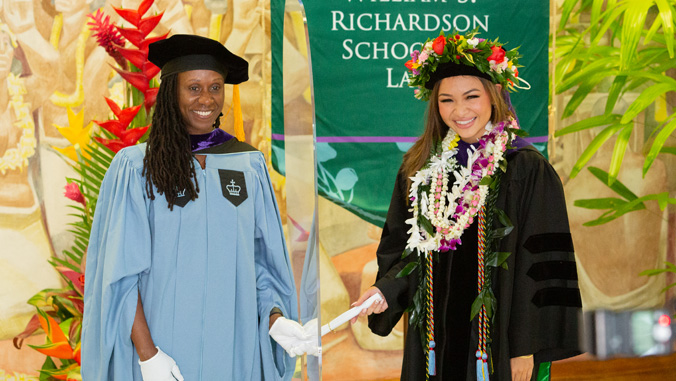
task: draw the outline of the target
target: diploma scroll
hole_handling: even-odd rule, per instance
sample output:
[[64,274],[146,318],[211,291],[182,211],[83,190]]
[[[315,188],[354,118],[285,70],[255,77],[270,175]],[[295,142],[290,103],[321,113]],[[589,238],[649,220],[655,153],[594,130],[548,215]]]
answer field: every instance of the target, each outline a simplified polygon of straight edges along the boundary
[[336,318],[331,321],[327,324],[323,325],[321,329],[321,335],[323,336],[329,332],[347,322],[351,319],[359,314],[363,310],[368,308],[377,301],[382,300],[381,294],[377,293],[370,297],[360,305],[352,308],[340,315]]

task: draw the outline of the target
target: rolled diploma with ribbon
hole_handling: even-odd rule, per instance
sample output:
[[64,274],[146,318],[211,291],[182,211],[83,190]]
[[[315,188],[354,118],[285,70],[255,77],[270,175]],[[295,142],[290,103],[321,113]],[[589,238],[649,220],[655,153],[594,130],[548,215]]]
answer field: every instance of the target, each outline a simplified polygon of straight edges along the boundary
[[347,322],[357,315],[363,310],[368,308],[374,303],[382,299],[381,295],[378,292],[370,297],[360,305],[352,308],[340,315],[336,318],[331,321],[327,324],[323,325],[321,329],[321,335],[323,336],[329,332]]

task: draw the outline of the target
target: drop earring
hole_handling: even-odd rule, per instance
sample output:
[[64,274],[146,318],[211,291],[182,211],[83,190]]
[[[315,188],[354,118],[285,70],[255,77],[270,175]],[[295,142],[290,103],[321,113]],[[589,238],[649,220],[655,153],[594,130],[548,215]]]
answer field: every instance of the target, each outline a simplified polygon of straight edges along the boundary
[[223,115],[223,113],[221,112],[214,122],[213,126],[212,126],[214,131],[220,127],[220,119]]

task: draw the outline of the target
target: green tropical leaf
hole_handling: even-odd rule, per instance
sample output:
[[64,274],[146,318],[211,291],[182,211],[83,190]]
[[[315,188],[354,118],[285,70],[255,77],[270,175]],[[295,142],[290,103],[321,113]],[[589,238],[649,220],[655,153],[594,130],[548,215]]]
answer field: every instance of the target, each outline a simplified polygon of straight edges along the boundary
[[[623,183],[619,181],[615,181],[609,188],[628,201],[633,201],[639,197],[626,187]],[[608,173],[601,169],[596,167],[591,166],[587,168],[595,177],[605,184],[608,184]]]
[[494,208],[494,211],[497,215],[499,222],[505,227],[511,227],[514,225],[508,216],[504,211],[504,210],[498,208]]
[[620,57],[620,71],[630,67],[635,56],[637,49],[645,24],[648,9],[653,5],[653,1],[637,0],[627,2],[627,8],[624,14],[622,23]]
[[562,6],[561,7],[561,20],[559,26],[559,30],[564,29],[565,26],[570,16],[570,15],[577,4],[579,0],[565,0]]
[[528,131],[522,130],[524,129],[507,128],[507,130],[511,133],[520,137],[528,137],[529,135]]
[[591,13],[590,23],[590,27],[591,35],[596,35],[596,30],[598,27],[600,21],[600,17],[602,9],[605,4],[605,1],[595,0],[592,5],[590,15]]
[[676,147],[663,147],[660,149],[660,153],[663,153],[676,155]]
[[493,180],[491,176],[487,176],[487,177],[482,178],[479,184],[480,185],[490,186],[493,182]]
[[656,17],[650,27],[643,40],[643,45],[647,45],[651,43],[655,35],[662,25],[662,20],[660,17]]
[[610,197],[608,198],[584,199],[579,199],[574,201],[574,206],[583,208],[588,209],[614,209],[628,202],[619,198],[614,198]]
[[658,83],[645,89],[629,107],[622,118],[620,123],[628,123],[641,112],[654,102],[660,95],[670,91],[676,91],[676,85],[672,83],[665,82],[661,83]]
[[486,265],[494,267],[497,267],[502,266],[507,264],[505,262],[511,254],[511,252],[493,252],[488,256],[486,261]]
[[48,381],[53,380],[53,378],[49,373],[49,371],[58,369],[56,365],[50,356],[46,356],[46,358],[40,370],[41,371],[39,375],[39,381]]
[[[651,146],[651,148],[644,162],[643,171],[643,177],[645,177],[648,171],[660,152],[662,152],[667,139],[669,139],[672,134],[676,128],[676,117],[667,124],[662,128],[655,138]],[[667,151],[674,150],[670,153],[676,154],[676,148],[672,147],[666,147]]]
[[403,252],[401,258],[402,259],[404,259],[410,255],[413,251],[413,250],[407,247]]
[[507,226],[509,227],[498,228],[493,230],[492,233],[492,237],[496,238],[497,239],[503,238],[511,233],[514,228],[513,226]]
[[486,313],[489,318],[493,316],[495,309],[497,305],[497,300],[491,288],[489,287],[485,287],[485,291],[486,291],[483,298],[484,302],[484,304],[486,307]]
[[664,210],[668,204],[676,204],[676,199],[669,198],[668,192],[664,192],[657,194],[651,194],[638,198],[618,207],[617,208],[606,213],[597,219],[583,224],[585,226],[594,226],[609,222],[629,212],[645,208],[643,202],[646,201],[657,201],[661,210]]
[[405,277],[411,274],[418,266],[418,262],[416,261],[414,262],[408,263],[396,276],[396,278],[400,278]]
[[597,83],[599,82],[604,78],[614,73],[610,69],[615,66],[617,61],[614,57],[598,58],[587,64],[586,63],[578,70],[574,70],[572,75],[564,76],[562,81],[557,85],[556,92],[561,93],[572,88],[577,85],[581,85],[588,82]]
[[608,173],[608,185],[612,185],[612,184],[616,179],[620,169],[626,150],[630,136],[633,130],[633,124],[627,124],[620,132],[616,140],[612,156]]
[[675,286],[676,286],[676,282],[671,284],[670,284],[663,288],[660,292],[663,293],[667,291],[671,288]]
[[428,234],[433,235],[435,234],[434,229],[434,227],[430,221],[426,217],[421,214],[419,214],[418,219],[419,224],[423,227]]
[[601,75],[597,75],[591,78],[587,82],[581,83],[569,101],[566,105],[564,109],[562,118],[570,117],[589,94],[606,75],[605,74]]
[[626,82],[627,78],[626,76],[618,75],[614,80],[608,93],[608,98],[606,103],[605,114],[611,114]]
[[[79,266],[82,256],[77,255],[72,253],[71,250],[63,250],[62,253],[67,257],[71,259],[73,261],[68,261],[58,258],[52,258],[54,261],[59,263],[62,265],[67,266],[75,270],[79,271]],[[71,263],[73,262],[77,263],[75,264]]]
[[659,15],[661,19],[661,23],[664,31],[663,35],[664,35],[667,48],[669,55],[673,60],[674,56],[674,37],[675,33],[674,26],[674,9],[672,5],[666,0],[654,0],[659,10]]
[[595,137],[589,144],[576,163],[572,169],[570,174],[570,178],[574,178],[605,142],[617,132],[626,126],[622,124],[614,124],[607,127]]
[[592,46],[596,46],[604,36],[607,31],[611,28],[612,24],[617,22],[617,20],[625,11],[628,6],[626,2],[612,8],[608,8],[603,13],[600,18],[604,21],[600,28],[597,30],[597,34],[595,36],[591,36],[592,40],[590,44]]
[[559,137],[567,134],[576,132],[591,128],[618,123],[622,115],[612,114],[610,115],[601,115],[581,120],[581,121],[572,124],[560,130],[555,133],[555,137]]
[[470,321],[474,319],[475,317],[479,312],[480,311],[484,301],[483,299],[483,295],[485,290],[481,290],[483,291],[477,295],[471,306],[470,317]]

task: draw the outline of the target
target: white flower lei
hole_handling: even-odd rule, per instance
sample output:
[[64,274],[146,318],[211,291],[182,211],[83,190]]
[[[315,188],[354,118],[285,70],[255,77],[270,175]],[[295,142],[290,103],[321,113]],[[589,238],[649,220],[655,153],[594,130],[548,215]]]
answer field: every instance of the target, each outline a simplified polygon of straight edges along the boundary
[[0,159],[0,174],[4,175],[9,170],[19,169],[28,166],[28,159],[35,154],[36,141],[34,129],[35,128],[30,108],[30,104],[25,102],[23,97],[26,93],[26,89],[22,78],[11,73],[7,75],[8,87],[8,92],[10,96],[10,105],[14,111],[13,116],[15,119],[14,126],[22,130],[22,134],[16,147],[7,149]]
[[[410,250],[417,250],[421,254],[428,255],[434,251],[442,251],[455,250],[465,229],[470,226],[479,210],[485,203],[488,192],[488,185],[480,185],[483,179],[492,175],[504,159],[504,153],[507,146],[515,138],[505,128],[519,129],[515,120],[500,123],[494,128],[490,122],[485,127],[486,131],[480,139],[480,147],[470,152],[466,166],[460,166],[455,157],[458,151],[457,144],[458,137],[451,128],[442,142],[441,154],[432,155],[426,164],[413,176],[409,194],[413,216],[405,222],[411,226],[406,248]],[[434,234],[430,234],[421,223],[421,219],[429,221],[434,230]],[[453,173],[455,180],[449,188],[448,173]],[[429,186],[429,191],[424,192],[420,185]]]

